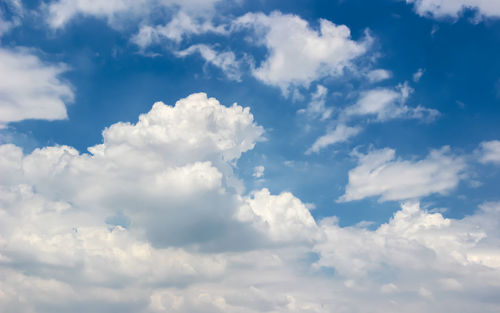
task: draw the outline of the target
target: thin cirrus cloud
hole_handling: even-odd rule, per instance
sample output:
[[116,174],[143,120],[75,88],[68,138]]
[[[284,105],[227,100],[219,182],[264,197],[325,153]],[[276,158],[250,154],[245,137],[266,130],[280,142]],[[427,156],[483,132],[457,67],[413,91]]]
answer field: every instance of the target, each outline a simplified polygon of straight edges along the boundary
[[355,168],[349,171],[348,178],[348,183],[345,190],[345,194],[340,197],[339,201],[343,202],[363,199],[369,197],[379,197],[379,201],[415,199],[436,193],[445,194],[453,190],[464,176],[466,165],[464,158],[452,154],[449,147],[444,147],[438,150],[432,150],[426,158],[416,161],[397,159],[395,150],[387,148],[379,150],[374,150],[364,154],[356,153],[358,164]]
[[11,49],[0,48],[0,71],[3,75],[0,79],[0,93],[2,100],[0,103],[0,127],[5,127],[10,122],[14,122],[29,119],[36,119],[55,120],[67,118],[66,105],[72,101],[74,97],[73,91],[69,83],[60,78],[61,74],[68,70],[67,66],[63,64],[52,64],[44,62],[27,48],[19,48]]

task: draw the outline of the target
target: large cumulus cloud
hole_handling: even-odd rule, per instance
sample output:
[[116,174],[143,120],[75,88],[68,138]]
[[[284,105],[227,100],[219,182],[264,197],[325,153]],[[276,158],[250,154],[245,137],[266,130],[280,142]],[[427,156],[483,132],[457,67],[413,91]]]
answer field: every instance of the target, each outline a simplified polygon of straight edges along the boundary
[[482,312],[496,312],[500,304],[493,296],[484,304],[484,297],[499,292],[500,259],[498,223],[500,211],[498,203],[485,203],[474,215],[455,220],[420,208],[416,202],[405,203],[390,221],[372,230],[361,225],[341,227],[334,217],[315,220],[303,202],[288,191],[273,196],[266,188],[245,193],[242,182],[232,172],[239,158],[263,138],[264,130],[254,121],[249,109],[236,105],[227,107],[201,93],[180,100],[173,106],[157,103],[135,123],[116,123],[103,131],[103,142],[82,153],[69,146],[44,147],[25,155],[20,147],[9,144],[0,147],[0,312],[78,312],[86,309],[95,312],[358,312],[362,311],[387,312],[444,311],[469,312],[480,304]]

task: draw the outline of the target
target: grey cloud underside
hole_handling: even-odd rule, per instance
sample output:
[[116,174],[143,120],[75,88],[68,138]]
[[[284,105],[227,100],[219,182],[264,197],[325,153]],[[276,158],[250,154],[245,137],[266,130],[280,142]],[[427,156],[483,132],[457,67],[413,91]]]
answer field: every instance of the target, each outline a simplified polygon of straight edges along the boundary
[[[341,227],[333,217],[315,220],[304,203],[291,193],[272,194],[266,189],[244,193],[241,183],[233,173],[233,165],[262,138],[264,130],[255,123],[249,109],[236,105],[226,107],[204,94],[195,94],[179,101],[173,106],[157,103],[134,124],[118,123],[103,130],[103,143],[89,148],[89,153],[81,153],[68,146],[45,147],[26,155],[15,145],[0,145],[0,311],[5,312],[76,312],[91,308],[93,312],[355,312],[363,311],[386,312],[443,311],[470,312],[471,308],[481,305],[482,312],[495,312],[499,305],[496,299],[484,305],[483,296],[499,292],[500,260],[498,223],[500,208],[498,203],[486,203],[474,214],[463,219],[448,219],[420,208],[417,203],[405,203],[390,221],[371,231],[361,226]],[[450,170],[460,171],[460,160],[445,149],[433,152],[422,162],[406,162],[387,157],[390,151],[383,151],[360,157],[360,163],[383,153],[386,167],[422,167],[429,170],[448,164]],[[394,194],[382,189],[382,197],[390,197]],[[419,184],[426,184],[425,179],[415,181],[412,190]],[[452,188],[448,181],[443,188]],[[326,274],[333,268],[335,275]]]

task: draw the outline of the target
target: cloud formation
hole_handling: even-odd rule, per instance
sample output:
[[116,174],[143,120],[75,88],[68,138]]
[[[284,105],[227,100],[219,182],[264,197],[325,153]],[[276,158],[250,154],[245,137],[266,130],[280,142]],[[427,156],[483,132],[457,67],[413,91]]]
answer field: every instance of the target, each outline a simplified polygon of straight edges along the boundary
[[450,17],[456,19],[466,10],[475,10],[477,15],[476,18],[482,18],[486,17],[491,18],[496,18],[500,17],[500,4],[498,1],[480,0],[406,0],[407,3],[413,3],[416,13],[422,16],[429,16],[433,18],[439,18]]
[[[498,223],[500,208],[499,203],[486,203],[473,215],[460,219],[452,219],[420,209],[417,203],[405,203],[390,221],[372,230],[360,226],[340,227],[335,217],[315,220],[304,203],[289,191],[275,195],[265,188],[245,194],[241,183],[233,173],[235,162],[261,139],[264,131],[254,120],[248,109],[237,105],[227,107],[201,93],[180,100],[173,106],[157,103],[135,123],[115,123],[103,131],[103,142],[88,149],[90,153],[82,153],[69,146],[44,147],[25,155],[20,147],[10,144],[0,146],[0,308],[4,312],[74,312],[83,307],[98,312],[354,312],[371,310],[375,312],[440,312],[445,309],[463,313],[481,304],[482,312],[494,312],[499,305],[497,299],[484,306],[482,294],[497,294],[500,263]],[[419,193],[440,192],[452,188],[454,178],[464,165],[461,159],[442,149],[431,153],[425,160],[413,162],[384,157],[374,176],[387,179],[394,169],[409,181],[405,186],[414,191],[432,175],[434,187]],[[391,154],[384,150],[359,157],[362,164],[376,155]],[[381,190],[382,197],[392,197],[398,190]],[[327,274],[332,267],[336,274]]]
[[0,95],[2,99],[0,102],[0,128],[5,127],[8,123],[27,119],[36,119],[55,120],[67,118],[66,104],[73,100],[74,96],[70,84],[60,78],[61,74],[67,71],[67,66],[63,64],[51,64],[44,62],[37,56],[25,48],[8,49],[0,48],[0,71],[3,75],[0,79]]
[[325,19],[320,20],[320,26],[318,31],[311,28],[305,20],[295,15],[274,12],[268,15],[261,13],[248,13],[240,17],[233,23],[234,27],[243,29],[247,28],[252,30],[259,36],[253,39],[257,45],[261,45],[267,48],[269,54],[261,64],[253,70],[253,75],[258,79],[263,82],[280,88],[283,94],[287,95],[291,88],[299,86],[308,87],[311,82],[328,76],[335,77],[341,76],[345,71],[353,66],[353,61],[358,57],[366,53],[371,42],[369,35],[358,41],[352,40],[350,30],[346,25],[337,25]]
[[358,164],[355,168],[349,171],[349,178],[344,195],[340,197],[338,201],[350,201],[363,199],[369,197],[378,196],[380,201],[413,199],[420,198],[435,193],[445,194],[455,188],[463,176],[466,165],[464,159],[452,154],[449,147],[444,147],[438,150],[432,150],[426,158],[418,161],[396,159],[395,150],[387,148],[379,150],[374,150],[364,154],[356,153]]

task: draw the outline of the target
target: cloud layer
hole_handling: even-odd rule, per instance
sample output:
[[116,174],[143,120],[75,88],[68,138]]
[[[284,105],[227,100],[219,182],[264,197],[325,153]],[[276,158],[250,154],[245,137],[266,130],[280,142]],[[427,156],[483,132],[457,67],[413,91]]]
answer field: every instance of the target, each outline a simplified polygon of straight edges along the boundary
[[[460,219],[452,219],[421,209],[417,202],[405,203],[390,221],[371,231],[362,225],[341,227],[334,216],[315,221],[304,202],[289,192],[274,195],[266,188],[245,194],[242,184],[233,173],[235,162],[262,138],[264,130],[255,123],[248,109],[235,104],[227,107],[202,93],[191,95],[171,106],[158,102],[135,123],[115,123],[103,131],[103,142],[81,153],[69,146],[44,147],[25,155],[21,148],[11,144],[0,146],[0,308],[4,312],[64,312],[90,308],[96,312],[354,312],[370,310],[375,312],[454,311],[467,312],[481,304],[482,312],[495,312],[498,299],[483,304],[483,294],[497,294],[500,289],[500,260],[498,223],[500,208],[499,203],[486,203],[473,215]],[[344,201],[379,194],[383,200],[418,197],[435,192],[445,192],[457,185],[464,162],[445,148],[434,151],[423,161],[394,160],[394,150],[382,150],[359,156],[360,165],[352,171]],[[402,186],[413,193],[404,193]]]

